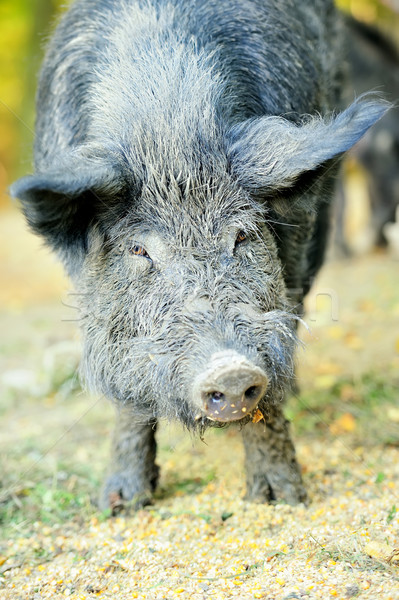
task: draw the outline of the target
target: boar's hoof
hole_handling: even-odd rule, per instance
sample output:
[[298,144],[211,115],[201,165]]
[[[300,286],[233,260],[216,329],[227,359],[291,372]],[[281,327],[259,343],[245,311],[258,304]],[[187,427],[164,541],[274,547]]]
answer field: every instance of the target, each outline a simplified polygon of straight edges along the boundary
[[294,506],[300,503],[307,504],[307,493],[301,481],[293,482],[284,481],[272,483],[264,476],[260,476],[258,480],[253,482],[254,486],[252,489],[247,489],[247,493],[245,495],[245,500],[256,503],[283,503]]
[[218,352],[211,357],[210,366],[195,379],[193,391],[193,398],[195,403],[210,420],[225,422],[235,421],[243,418],[256,408],[257,404],[264,395],[268,384],[268,379],[264,371],[236,352]]
[[117,515],[122,511],[134,511],[148,505],[152,504],[152,490],[148,489],[140,489],[133,477],[126,474],[118,473],[108,477],[105,482],[99,498],[99,506],[101,510],[106,510],[110,509],[113,516]]

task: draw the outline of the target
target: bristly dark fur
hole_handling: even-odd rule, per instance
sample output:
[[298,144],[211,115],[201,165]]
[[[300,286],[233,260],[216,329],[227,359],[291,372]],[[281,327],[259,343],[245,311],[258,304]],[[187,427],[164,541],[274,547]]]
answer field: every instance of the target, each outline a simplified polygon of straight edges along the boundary
[[59,253],[79,292],[84,342],[83,374],[89,385],[115,399],[122,408],[115,439],[114,462],[104,490],[103,504],[113,491],[128,500],[137,494],[147,499],[157,480],[154,431],[148,426],[161,417],[180,419],[189,428],[201,430],[209,423],[191,400],[191,385],[215,352],[233,350],[266,372],[269,384],[259,408],[267,417],[267,434],[253,434],[271,453],[273,460],[262,459],[262,451],[246,437],[246,450],[257,455],[249,468],[248,495],[266,500],[281,497],[292,503],[305,497],[288,432],[280,407],[293,379],[296,323],[309,282],[321,263],[326,240],[328,200],[337,161],[387,109],[385,105],[374,98],[362,98],[341,113],[332,113],[339,103],[341,82],[340,23],[330,0],[307,2],[281,0],[77,0],[63,17],[50,44],[40,78],[35,149],[36,174],[19,180],[11,191],[21,199],[28,222]]

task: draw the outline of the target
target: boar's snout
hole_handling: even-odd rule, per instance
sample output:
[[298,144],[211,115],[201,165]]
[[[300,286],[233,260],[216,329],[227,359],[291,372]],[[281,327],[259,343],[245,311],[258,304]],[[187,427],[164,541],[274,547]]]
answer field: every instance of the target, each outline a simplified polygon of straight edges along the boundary
[[210,420],[226,422],[242,419],[254,409],[265,393],[269,381],[263,370],[236,352],[227,351],[213,354],[209,364],[205,370],[197,376],[194,382],[193,391],[193,401]]

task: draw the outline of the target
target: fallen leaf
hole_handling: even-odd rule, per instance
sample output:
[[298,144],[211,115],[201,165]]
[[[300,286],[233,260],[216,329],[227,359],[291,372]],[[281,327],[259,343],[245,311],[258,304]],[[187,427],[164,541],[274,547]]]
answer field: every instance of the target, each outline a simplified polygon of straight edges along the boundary
[[259,421],[264,420],[264,417],[262,413],[259,409],[257,409],[253,416],[252,422],[254,423],[258,423]]
[[364,343],[362,339],[356,334],[352,332],[348,332],[345,336],[344,338],[344,342],[346,346],[353,350],[359,350],[363,348],[364,348]]
[[376,310],[376,303],[370,300],[363,300],[359,303],[358,307],[361,312],[370,313]]
[[387,416],[388,420],[395,423],[399,423],[399,408],[392,407],[387,410]]
[[356,428],[356,423],[355,419],[351,413],[344,413],[330,425],[330,431],[332,435],[338,435],[344,433],[348,433],[353,432]]
[[315,385],[316,388],[321,389],[328,389],[334,386],[337,380],[336,376],[329,374],[324,374],[326,375],[321,375],[316,377],[314,381]]
[[322,362],[317,365],[315,370],[318,375],[337,375],[342,373],[342,367],[339,365],[335,363],[331,362]]
[[327,330],[327,334],[331,339],[338,340],[343,338],[345,334],[345,330],[342,326],[338,325],[330,326]]
[[399,564],[399,548],[394,548],[392,552],[388,558],[387,557],[387,562],[390,563],[395,563]]
[[341,387],[340,392],[340,399],[344,402],[349,402],[355,400],[358,396],[356,389],[353,385],[349,384],[345,384]]
[[381,560],[388,562],[399,561],[399,549],[395,549],[385,543],[380,542],[376,541],[371,541],[364,546],[364,552],[369,556],[376,559]]

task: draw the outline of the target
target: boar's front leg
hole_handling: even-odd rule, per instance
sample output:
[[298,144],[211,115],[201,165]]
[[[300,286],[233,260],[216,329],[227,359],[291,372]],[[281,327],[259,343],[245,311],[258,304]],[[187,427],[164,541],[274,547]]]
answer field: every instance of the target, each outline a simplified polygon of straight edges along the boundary
[[155,464],[156,450],[156,442],[155,437],[156,423],[135,422],[132,410],[124,407],[117,409],[117,420],[113,440],[111,460],[100,498],[100,508],[104,510],[110,507],[114,515],[127,504],[135,509],[142,507],[151,503],[152,494],[157,484],[159,472],[159,467]]
[[257,502],[282,501],[292,505],[306,501],[307,495],[303,485],[299,466],[296,460],[294,447],[289,434],[289,423],[285,418],[280,408],[272,407],[266,417],[266,422],[250,423],[244,426],[242,431],[245,451],[245,462],[247,482],[247,490],[246,499]]

